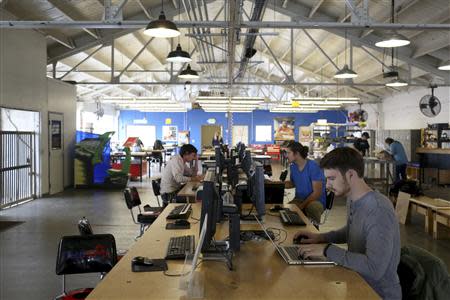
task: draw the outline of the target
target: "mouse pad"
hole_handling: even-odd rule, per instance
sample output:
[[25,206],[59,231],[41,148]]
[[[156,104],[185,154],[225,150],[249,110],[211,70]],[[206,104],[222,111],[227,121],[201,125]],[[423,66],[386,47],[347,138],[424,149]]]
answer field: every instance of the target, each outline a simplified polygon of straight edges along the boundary
[[166,225],[166,229],[172,230],[181,229],[190,229],[190,224],[184,225],[178,225],[174,223],[167,223]]
[[150,272],[161,271],[165,271],[168,269],[166,261],[163,259],[152,259],[153,261],[153,265],[151,266],[140,265],[131,263],[132,272]]

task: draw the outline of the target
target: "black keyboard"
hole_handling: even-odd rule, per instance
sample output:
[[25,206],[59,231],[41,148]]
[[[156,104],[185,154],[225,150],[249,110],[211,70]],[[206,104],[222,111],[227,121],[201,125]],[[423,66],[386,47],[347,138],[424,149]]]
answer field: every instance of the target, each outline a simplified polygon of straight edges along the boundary
[[286,210],[280,210],[280,218],[283,224],[288,225],[298,225],[303,226],[307,225],[305,223],[296,212],[289,210],[284,209]]
[[188,236],[171,237],[169,242],[165,259],[184,259],[186,255],[194,254],[195,250],[195,239],[194,235],[186,235]]
[[167,219],[188,219],[192,211],[191,204],[183,204],[175,207],[169,214],[166,218]]

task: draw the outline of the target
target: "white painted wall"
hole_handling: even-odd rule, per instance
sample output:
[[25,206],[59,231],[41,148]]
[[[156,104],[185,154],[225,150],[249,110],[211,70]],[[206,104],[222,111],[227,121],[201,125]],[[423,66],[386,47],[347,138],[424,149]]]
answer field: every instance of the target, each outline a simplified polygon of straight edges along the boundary
[[430,123],[450,123],[450,87],[440,87],[436,89],[434,94],[438,97],[442,105],[441,111],[439,115],[433,118],[428,118],[421,113],[419,107],[419,102],[422,96],[429,94],[431,94],[431,90],[427,88],[412,89],[388,98],[383,99],[382,107],[383,121],[383,128],[388,130],[403,129],[418,129],[426,127]]
[[32,110],[40,113],[41,127],[39,142],[39,153],[41,158],[38,168],[37,176],[41,182],[40,189],[38,195],[48,192],[48,130],[47,126],[41,126],[48,123],[47,112],[48,109],[47,98],[46,60],[47,58],[45,37],[35,31],[27,30],[18,30],[0,29],[0,104],[2,107],[19,109]]
[[[0,29],[0,106],[7,108],[30,110],[39,112],[41,126],[39,136],[39,151],[41,159],[37,175],[41,183],[38,193],[39,196],[48,192],[48,111],[63,112],[65,117],[66,130],[71,130],[66,140],[71,141],[75,129],[76,103],[76,95],[75,88],[62,83],[47,79],[46,74],[47,55],[46,50],[46,40],[44,36],[37,32],[30,30],[22,30]],[[73,178],[73,174],[65,179],[65,184],[70,185]],[[69,166],[70,147],[68,145],[66,156],[67,163]]]
[[76,86],[57,80],[51,78],[47,78],[48,90],[48,111],[52,112],[63,113],[64,117],[64,187],[73,186],[73,179],[74,173],[73,169],[74,157],[73,158],[74,151],[76,131]]

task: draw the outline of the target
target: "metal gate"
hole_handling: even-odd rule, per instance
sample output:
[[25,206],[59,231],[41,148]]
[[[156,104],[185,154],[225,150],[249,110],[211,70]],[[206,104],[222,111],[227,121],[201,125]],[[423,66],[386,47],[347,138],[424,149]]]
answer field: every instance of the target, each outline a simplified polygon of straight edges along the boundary
[[36,198],[36,179],[35,132],[5,131],[0,131],[0,209],[14,205],[27,200]]

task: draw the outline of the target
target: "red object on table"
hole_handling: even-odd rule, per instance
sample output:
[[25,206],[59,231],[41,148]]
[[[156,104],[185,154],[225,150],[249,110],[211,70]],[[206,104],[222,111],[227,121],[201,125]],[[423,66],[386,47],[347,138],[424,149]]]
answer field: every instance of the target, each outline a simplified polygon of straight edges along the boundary
[[[131,163],[129,172],[133,180],[134,179],[138,179],[140,176],[140,171],[139,164],[137,163]],[[122,170],[122,167],[120,163],[113,163],[112,165],[112,169]],[[147,171],[145,160],[142,165],[142,174],[145,175]]]

